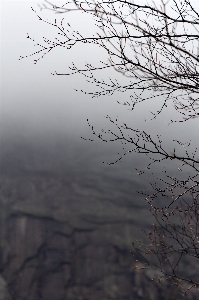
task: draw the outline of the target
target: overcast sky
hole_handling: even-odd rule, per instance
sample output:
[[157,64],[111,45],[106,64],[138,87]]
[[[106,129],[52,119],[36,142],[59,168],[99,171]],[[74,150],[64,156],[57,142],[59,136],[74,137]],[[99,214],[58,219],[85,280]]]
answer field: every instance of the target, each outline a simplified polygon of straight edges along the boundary
[[87,105],[86,100],[81,93],[78,95],[73,91],[77,84],[74,84],[74,78],[58,77],[52,76],[51,72],[58,68],[60,64],[63,66],[69,64],[68,54],[59,53],[59,58],[56,52],[48,56],[36,65],[33,62],[33,58],[29,58],[19,61],[20,55],[28,55],[35,51],[33,44],[26,37],[28,32],[36,39],[43,35],[42,25],[32,11],[31,6],[39,10],[37,5],[38,1],[30,1],[2,1],[1,8],[2,20],[2,52],[1,56],[2,84],[1,118],[9,121],[8,123],[14,124],[25,123],[26,127],[33,127],[40,130],[45,127],[62,127],[75,126],[74,119],[81,123],[87,116],[86,111],[91,109],[91,104]]
[[[87,86],[84,78],[77,76],[66,77],[62,76],[52,76],[50,73],[56,70],[62,72],[73,61],[83,65],[85,60],[97,61],[100,59],[106,59],[106,55],[102,52],[97,52],[90,48],[76,48],[71,51],[67,51],[64,49],[58,49],[41,60],[35,66],[33,56],[19,61],[20,56],[28,55],[34,52],[34,48],[33,44],[30,40],[26,39],[27,33],[36,40],[41,38],[45,34],[50,37],[54,36],[53,29],[39,21],[35,14],[31,11],[31,5],[39,12],[38,3],[42,3],[42,1],[7,1],[1,1],[1,37],[2,41],[1,54],[1,121],[3,122],[2,129],[6,127],[18,127],[22,131],[29,130],[46,132],[44,130],[57,131],[63,131],[69,134],[80,136],[88,131],[88,127],[86,121],[87,117],[95,125],[104,124],[104,116],[109,114],[113,117],[120,116],[122,121],[130,120],[130,125],[138,127],[142,123],[145,129],[156,131],[158,127],[168,140],[173,132],[179,136],[184,136],[185,129],[190,140],[190,130],[194,136],[193,128],[196,124],[197,120],[191,121],[190,125],[186,124],[179,127],[172,127],[167,125],[169,120],[168,116],[173,114],[172,110],[168,110],[165,115],[158,119],[158,125],[153,122],[144,122],[152,104],[147,104],[136,111],[136,113],[128,111],[126,107],[117,104],[117,100],[121,100],[121,94],[116,94],[111,97],[92,98],[79,92],[75,92],[73,88],[83,88],[87,91]],[[88,31],[91,27],[91,21],[87,18],[79,16],[78,19],[69,19],[77,26],[83,26]],[[53,12],[42,11],[42,16],[47,17],[52,16]],[[113,69],[109,75],[114,74]],[[123,99],[126,96],[122,94]]]

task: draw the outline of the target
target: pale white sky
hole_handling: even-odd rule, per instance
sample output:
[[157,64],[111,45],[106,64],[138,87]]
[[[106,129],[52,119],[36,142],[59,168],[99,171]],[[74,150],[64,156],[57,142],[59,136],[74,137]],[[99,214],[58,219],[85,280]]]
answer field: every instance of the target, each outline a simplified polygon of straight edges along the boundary
[[[44,35],[54,37],[54,32],[49,27],[39,21],[31,9],[31,5],[39,11],[38,4],[39,1],[13,1],[7,0],[1,2],[1,37],[2,41],[1,54],[1,120],[16,127],[38,131],[52,129],[52,128],[74,134],[75,133],[79,137],[88,130],[86,119],[97,125],[104,124],[104,116],[109,114],[113,117],[120,116],[123,121],[130,120],[132,126],[138,126],[142,123],[146,116],[151,104],[140,107],[135,114],[127,110],[125,106],[120,106],[116,102],[127,95],[116,94],[111,97],[92,98],[79,92],[75,92],[73,88],[82,88],[89,91],[83,77],[77,76],[66,77],[62,76],[52,76],[51,72],[56,71],[65,71],[68,65],[73,61],[83,65],[85,60],[94,62],[107,57],[103,52],[97,52],[88,46],[83,52],[81,48],[76,48],[70,52],[63,49],[58,49],[44,58],[34,65],[33,58],[29,58],[19,61],[20,56],[31,54],[34,50],[33,43],[26,38],[28,32],[36,40]],[[168,126],[165,123],[166,115],[159,120],[158,126],[153,122],[148,123],[145,128],[153,130],[160,128],[162,132],[171,132],[167,136],[174,132],[175,126],[168,130]],[[84,23],[85,28],[91,28],[89,19],[71,20],[77,25],[81,20],[81,27]],[[193,126],[197,121],[191,121],[190,124],[180,125],[184,134],[185,129]],[[52,15],[52,12],[42,11],[43,16]],[[167,111],[166,116],[172,114],[172,111]],[[109,74],[115,76],[114,70]],[[181,136],[181,129],[178,135]]]

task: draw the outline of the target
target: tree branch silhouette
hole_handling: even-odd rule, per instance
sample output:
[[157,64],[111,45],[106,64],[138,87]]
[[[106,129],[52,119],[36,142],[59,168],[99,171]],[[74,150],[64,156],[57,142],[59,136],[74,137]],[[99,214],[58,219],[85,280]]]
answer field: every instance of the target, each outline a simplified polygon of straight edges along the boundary
[[[78,67],[77,63],[72,62],[68,72],[62,73],[56,70],[52,75],[65,76],[80,74],[84,76],[87,81],[97,88],[93,91],[81,91],[93,97],[123,93],[130,91],[130,99],[123,102],[130,110],[134,110],[140,103],[154,99],[158,102],[162,101],[161,108],[153,113],[154,119],[172,102],[174,108],[180,117],[175,120],[171,119],[170,122],[184,122],[199,116],[199,101],[198,97],[199,85],[199,13],[190,0],[151,1],[147,4],[140,4],[140,1],[112,0],[88,0],[82,1],[71,0],[60,6],[47,1],[40,7],[41,11],[49,10],[59,16],[67,15],[71,13],[82,13],[92,17],[96,25],[96,33],[89,35],[72,28],[65,18],[50,21],[45,19],[33,9],[39,20],[45,23],[56,31],[55,39],[44,37],[41,43],[36,43],[38,50],[31,54],[20,58],[34,57],[34,64],[56,48],[61,47],[69,51],[77,45],[81,46],[88,45],[102,49],[107,55],[108,61],[99,61],[94,64],[88,63],[82,68]],[[175,147],[172,153],[165,149],[161,136],[152,137],[149,133],[132,127],[124,123],[120,125],[108,115],[107,118],[115,130],[104,130],[100,133],[96,132],[93,126],[87,121],[94,136],[105,142],[121,142],[124,148],[118,159],[109,164],[114,164],[130,153],[137,153],[147,155],[149,159],[148,170],[152,165],[165,161],[177,161],[180,165],[179,170],[186,178],[172,176],[164,169],[164,179],[158,178],[152,186],[154,191],[153,195],[145,195],[155,222],[153,230],[146,234],[149,240],[149,244],[145,245],[141,242],[135,243],[135,251],[143,258],[146,263],[142,268],[149,267],[156,269],[160,272],[157,281],[167,280],[175,284],[185,293],[194,288],[198,291],[199,281],[197,274],[183,274],[183,267],[187,260],[194,266],[199,256],[199,240],[198,230],[199,208],[198,200],[199,170],[198,149],[191,150],[191,143],[187,144],[177,140],[173,141],[184,150],[184,155],[179,154]],[[99,72],[111,68],[125,77],[125,84],[120,83],[117,79],[102,80],[97,78]],[[162,199],[167,199],[166,204],[162,206]],[[28,35],[27,38],[34,42],[33,38]],[[164,188],[158,186],[159,180]],[[159,204],[155,205],[157,198]]]

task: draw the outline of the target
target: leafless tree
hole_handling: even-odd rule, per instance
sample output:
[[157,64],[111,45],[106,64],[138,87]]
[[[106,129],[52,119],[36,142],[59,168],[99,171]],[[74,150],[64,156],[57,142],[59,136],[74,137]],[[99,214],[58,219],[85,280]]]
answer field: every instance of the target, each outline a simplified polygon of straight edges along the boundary
[[[93,45],[106,51],[108,57],[108,61],[99,61],[96,65],[88,63],[82,68],[73,62],[66,73],[53,72],[54,75],[67,75],[82,74],[86,80],[96,87],[95,91],[85,91],[93,97],[129,92],[131,97],[120,104],[127,105],[129,109],[134,110],[139,103],[155,99],[158,103],[162,100],[160,109],[153,112],[154,119],[171,103],[179,114],[178,118],[169,122],[185,122],[198,116],[199,66],[199,13],[196,7],[196,2],[187,0],[153,1],[145,2],[129,0],[90,0],[82,1],[70,0],[60,6],[47,1],[39,9],[51,11],[65,17],[60,20],[56,19],[52,22],[45,19],[33,9],[40,20],[52,27],[58,32],[54,40],[44,37],[41,43],[37,43],[38,49],[33,54],[20,57],[34,56],[35,63],[57,47],[61,47],[71,50],[76,45]],[[163,169],[164,178],[160,178],[152,185],[154,192],[146,198],[156,222],[152,231],[146,233],[150,243],[146,245],[140,242],[134,244],[136,252],[144,258],[146,265],[159,271],[157,280],[168,280],[179,286],[185,293],[191,289],[199,289],[199,279],[197,274],[188,272],[183,275],[183,267],[187,261],[194,267],[199,256],[199,241],[198,226],[199,210],[198,197],[199,171],[198,150],[191,150],[191,145],[177,140],[173,141],[184,150],[184,155],[179,154],[174,148],[172,153],[165,149],[161,136],[153,137],[148,133],[125,124],[119,124],[119,121],[106,116],[115,129],[103,130],[99,133],[95,131],[94,127],[88,122],[93,134],[103,141],[121,142],[123,146],[123,152],[115,163],[128,153],[141,153],[147,155],[151,161],[146,168],[150,169],[152,165],[166,161],[178,161],[180,174],[178,178],[169,174],[166,169]],[[67,19],[68,14],[76,12],[85,14],[92,17],[96,25],[96,34],[89,36],[79,30],[73,30]],[[113,78],[108,81],[98,79],[99,71],[106,70],[111,68],[125,77],[125,85]],[[167,199],[164,205],[162,199]],[[34,40],[29,35],[29,39]]]

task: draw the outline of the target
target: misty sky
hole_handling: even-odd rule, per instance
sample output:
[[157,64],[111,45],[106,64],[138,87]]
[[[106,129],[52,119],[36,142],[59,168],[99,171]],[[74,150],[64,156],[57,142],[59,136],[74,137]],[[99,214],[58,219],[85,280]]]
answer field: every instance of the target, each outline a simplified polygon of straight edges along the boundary
[[[131,112],[124,106],[117,104],[117,100],[128,98],[129,96],[125,94],[115,94],[111,97],[107,96],[93,99],[89,96],[79,92],[74,91],[75,88],[79,89],[90,90],[84,78],[77,75],[69,77],[59,76],[52,76],[51,72],[57,71],[64,72],[73,60],[83,67],[84,61],[88,61],[96,62],[100,59],[107,59],[105,53],[89,47],[85,48],[77,47],[70,51],[63,49],[57,49],[38,62],[35,66],[33,56],[19,61],[20,56],[28,55],[34,52],[34,44],[30,40],[26,39],[27,33],[37,41],[44,35],[53,38],[54,34],[53,29],[39,21],[35,14],[31,11],[31,5],[39,12],[38,3],[42,3],[42,1],[7,1],[1,1],[1,16],[2,30],[1,65],[1,114],[2,132],[6,127],[10,130],[18,128],[21,133],[25,132],[28,130],[36,132],[63,132],[76,136],[79,140],[82,135],[90,134],[86,120],[87,119],[98,128],[107,127],[104,117],[108,114],[114,118],[118,116],[124,121],[137,128],[140,126],[155,133],[162,133],[165,139],[170,141],[172,134],[174,139],[184,137],[187,132],[188,141],[192,137],[195,141],[197,132],[194,129],[199,120],[195,120],[178,125],[168,125],[169,120],[175,113],[171,107],[156,121],[152,121],[144,122],[145,118],[150,119],[151,102],[137,108],[136,112]],[[76,27],[80,26],[89,32],[91,25],[91,20],[78,16],[78,20],[71,16],[70,20]],[[43,10],[41,13],[43,17],[51,18],[54,13]],[[114,69],[107,76],[115,76]],[[159,105],[159,103],[153,103],[153,107]]]

